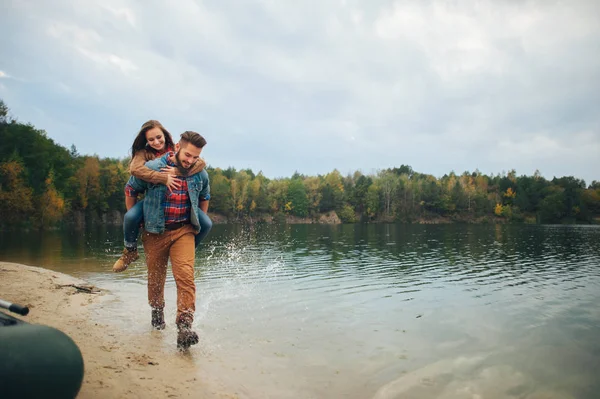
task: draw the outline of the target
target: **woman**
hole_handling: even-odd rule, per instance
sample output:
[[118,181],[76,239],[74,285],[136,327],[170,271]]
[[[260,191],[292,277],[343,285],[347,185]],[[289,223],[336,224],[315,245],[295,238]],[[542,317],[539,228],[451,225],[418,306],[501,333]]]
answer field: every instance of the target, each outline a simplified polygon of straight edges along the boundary
[[[171,191],[180,187],[180,181],[176,177],[177,169],[172,167],[165,167],[159,173],[145,166],[146,162],[154,159],[174,150],[175,146],[171,135],[158,120],[150,120],[143,124],[131,147],[132,159],[130,166],[130,173],[138,178],[154,184],[164,184]],[[123,227],[124,231],[124,241],[125,247],[121,256],[113,266],[113,272],[122,272],[133,262],[138,259],[137,242],[140,226],[143,220],[143,200],[138,202],[135,198],[126,196],[126,205],[127,211],[124,217]],[[207,217],[205,223],[201,224],[200,234],[196,234],[196,248],[213,225]],[[205,166],[205,162],[200,158],[192,167],[190,174],[199,173]]]

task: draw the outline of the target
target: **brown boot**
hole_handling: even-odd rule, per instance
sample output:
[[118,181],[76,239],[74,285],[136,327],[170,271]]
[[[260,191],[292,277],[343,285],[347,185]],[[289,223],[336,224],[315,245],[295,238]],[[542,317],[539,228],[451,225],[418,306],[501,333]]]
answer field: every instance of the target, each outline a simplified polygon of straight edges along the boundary
[[178,324],[177,348],[180,350],[184,350],[188,349],[191,345],[195,345],[199,342],[199,338],[196,332],[192,331],[190,325],[186,323]]
[[162,330],[165,328],[166,324],[164,318],[164,313],[163,309],[152,309],[151,318],[151,323],[153,327],[154,328],[158,330]]
[[131,250],[125,248],[121,257],[117,260],[113,266],[113,272],[121,272],[127,269],[130,264],[139,258],[137,249]]

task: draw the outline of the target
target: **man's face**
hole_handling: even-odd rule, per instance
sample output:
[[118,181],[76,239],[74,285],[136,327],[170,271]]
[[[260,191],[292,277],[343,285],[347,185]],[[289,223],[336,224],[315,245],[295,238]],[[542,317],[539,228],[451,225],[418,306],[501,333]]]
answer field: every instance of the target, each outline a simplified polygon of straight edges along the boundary
[[178,143],[176,146],[176,159],[178,163],[183,169],[188,170],[196,163],[199,158],[202,148],[197,147],[192,144]]

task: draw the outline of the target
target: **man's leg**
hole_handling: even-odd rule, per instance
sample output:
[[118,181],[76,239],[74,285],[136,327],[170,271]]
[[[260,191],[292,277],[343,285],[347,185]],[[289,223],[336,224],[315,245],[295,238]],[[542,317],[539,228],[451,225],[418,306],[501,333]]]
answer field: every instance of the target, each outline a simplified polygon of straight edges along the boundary
[[152,309],[152,326],[158,329],[163,329],[165,325],[164,318],[164,312],[163,310],[165,305],[164,294],[170,245],[170,237],[168,233],[162,234],[154,234],[143,232],[142,239],[146,256],[146,260],[148,271],[148,300],[149,304]]
[[173,274],[177,285],[177,316],[176,321],[178,328],[178,346],[185,349],[191,345],[198,343],[198,337],[196,333],[191,330],[194,317],[195,307],[195,291],[194,270],[195,252],[194,241],[195,231],[191,225],[189,225],[175,231],[172,237],[173,242],[170,248],[170,256]]

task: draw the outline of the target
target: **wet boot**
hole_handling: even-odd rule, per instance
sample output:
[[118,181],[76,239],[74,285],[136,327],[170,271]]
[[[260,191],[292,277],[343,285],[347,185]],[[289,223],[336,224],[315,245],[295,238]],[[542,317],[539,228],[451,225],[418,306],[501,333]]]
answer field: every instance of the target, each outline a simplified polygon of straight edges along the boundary
[[176,326],[178,327],[177,346],[178,350],[187,350],[191,345],[195,345],[199,342],[199,338],[196,332],[191,330],[191,325],[187,323],[180,323]]
[[151,323],[153,328],[157,330],[162,330],[165,328],[166,324],[164,318],[164,313],[163,309],[152,309],[151,316]]
[[113,266],[113,272],[121,272],[127,269],[129,265],[139,258],[139,255],[137,249],[138,248],[132,249],[125,248],[121,257],[117,260]]

